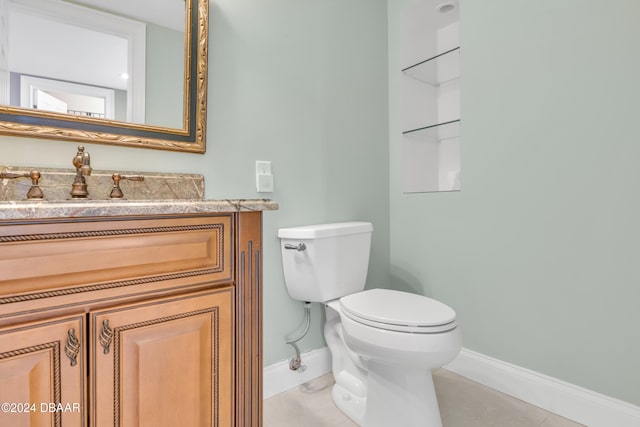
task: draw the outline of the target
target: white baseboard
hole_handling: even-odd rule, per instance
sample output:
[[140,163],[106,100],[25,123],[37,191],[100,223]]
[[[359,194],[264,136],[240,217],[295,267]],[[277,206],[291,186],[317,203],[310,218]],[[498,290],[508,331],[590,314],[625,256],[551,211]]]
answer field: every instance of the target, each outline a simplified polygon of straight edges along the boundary
[[263,397],[266,399],[280,393],[300,385],[315,378],[331,372],[331,357],[328,347],[317,349],[301,354],[302,365],[307,366],[303,372],[297,371],[293,371],[289,369],[289,360],[282,361],[264,368],[263,375]]
[[[590,427],[640,427],[640,407],[583,388],[566,382],[471,351],[464,348],[458,357],[443,368],[457,374],[546,410]],[[328,348],[324,347],[302,354],[302,360],[307,369],[301,373],[289,370],[289,361],[283,361],[264,368],[264,386],[263,390],[265,399],[295,387],[327,373],[331,372],[331,356]]]
[[444,368],[472,380],[546,410],[590,427],[640,427],[640,407],[618,400],[566,382],[468,350],[464,348],[458,357]]

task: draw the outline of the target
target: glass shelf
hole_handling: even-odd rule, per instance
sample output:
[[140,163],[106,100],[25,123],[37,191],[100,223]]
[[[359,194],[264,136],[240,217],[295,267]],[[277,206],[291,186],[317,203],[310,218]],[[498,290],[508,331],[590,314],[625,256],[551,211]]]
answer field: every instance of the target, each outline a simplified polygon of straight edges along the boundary
[[436,86],[459,77],[460,75],[460,57],[459,53],[460,47],[456,47],[426,60],[420,62],[402,70],[407,76],[428,84]]
[[441,141],[458,137],[460,136],[460,119],[450,121],[419,128],[406,131],[405,130],[402,135],[427,141]]

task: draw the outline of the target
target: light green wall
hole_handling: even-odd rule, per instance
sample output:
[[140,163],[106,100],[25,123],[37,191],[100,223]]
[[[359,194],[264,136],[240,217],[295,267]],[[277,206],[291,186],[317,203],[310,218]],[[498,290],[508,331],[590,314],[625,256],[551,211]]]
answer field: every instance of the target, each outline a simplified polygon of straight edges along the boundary
[[[217,0],[210,3],[210,29],[207,152],[203,155],[89,144],[85,144],[95,169],[104,169],[198,173],[205,175],[206,198],[252,198],[266,196],[255,192],[254,160],[272,160],[276,192],[266,195],[280,203],[280,210],[264,214],[264,360],[266,366],[289,357],[292,350],[284,344],[284,336],[298,326],[302,316],[302,305],[287,296],[284,286],[277,229],[288,226],[355,219],[372,221],[376,229],[372,253],[371,282],[386,282],[389,261],[388,224],[388,112],[386,63],[386,0],[354,0],[347,2],[336,0]],[[77,144],[0,136],[0,164],[70,168]],[[314,321],[310,335],[300,343],[303,350],[323,347],[320,308],[316,303],[313,308]]]
[[640,4],[637,0],[595,1],[573,0],[526,1],[522,0],[461,1],[462,192],[456,193],[401,195],[401,137],[397,32],[399,10],[411,1],[389,0],[391,272],[395,287],[430,295],[456,308],[466,348],[636,404],[640,404],[640,341],[638,337],[640,289],[639,250],[640,184],[640,130],[637,126],[640,66],[638,51]]
[[[216,144],[209,152],[215,163],[209,173],[208,184],[216,197],[238,196],[238,188],[247,189],[255,197],[254,160],[272,160],[276,192],[270,196],[280,204],[280,211],[265,213],[264,254],[265,268],[264,319],[265,365],[289,358],[292,349],[284,344],[284,336],[298,327],[302,318],[302,303],[289,299],[284,286],[277,229],[281,227],[356,219],[373,221],[376,231],[370,274],[371,281],[386,282],[389,262],[388,225],[388,105],[386,85],[386,0],[358,0],[354,1],[274,0],[266,2],[249,0],[226,0],[215,2],[212,7],[214,48],[210,53],[211,96],[208,103],[214,113],[208,127],[209,137]],[[301,341],[302,351],[323,346],[320,305],[314,304],[312,329],[308,337]]]

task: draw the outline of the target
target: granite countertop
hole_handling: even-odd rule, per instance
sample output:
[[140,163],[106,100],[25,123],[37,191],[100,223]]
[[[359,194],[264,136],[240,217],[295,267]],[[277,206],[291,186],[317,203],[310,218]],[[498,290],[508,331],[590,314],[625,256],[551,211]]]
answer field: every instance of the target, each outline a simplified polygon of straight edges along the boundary
[[106,200],[74,199],[59,201],[36,200],[14,201],[0,201],[0,220],[32,219],[47,218],[74,218],[112,216],[128,216],[207,213],[222,212],[264,211],[278,210],[278,204],[268,199],[231,199],[209,200]]

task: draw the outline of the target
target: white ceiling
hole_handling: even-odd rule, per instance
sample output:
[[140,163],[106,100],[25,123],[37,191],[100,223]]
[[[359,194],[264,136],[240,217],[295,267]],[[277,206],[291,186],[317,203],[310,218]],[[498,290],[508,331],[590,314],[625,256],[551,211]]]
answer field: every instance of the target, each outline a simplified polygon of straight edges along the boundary
[[120,14],[129,17],[137,19],[143,22],[149,22],[179,31],[184,31],[185,21],[185,0],[76,0],[75,3],[88,5],[95,8]]

